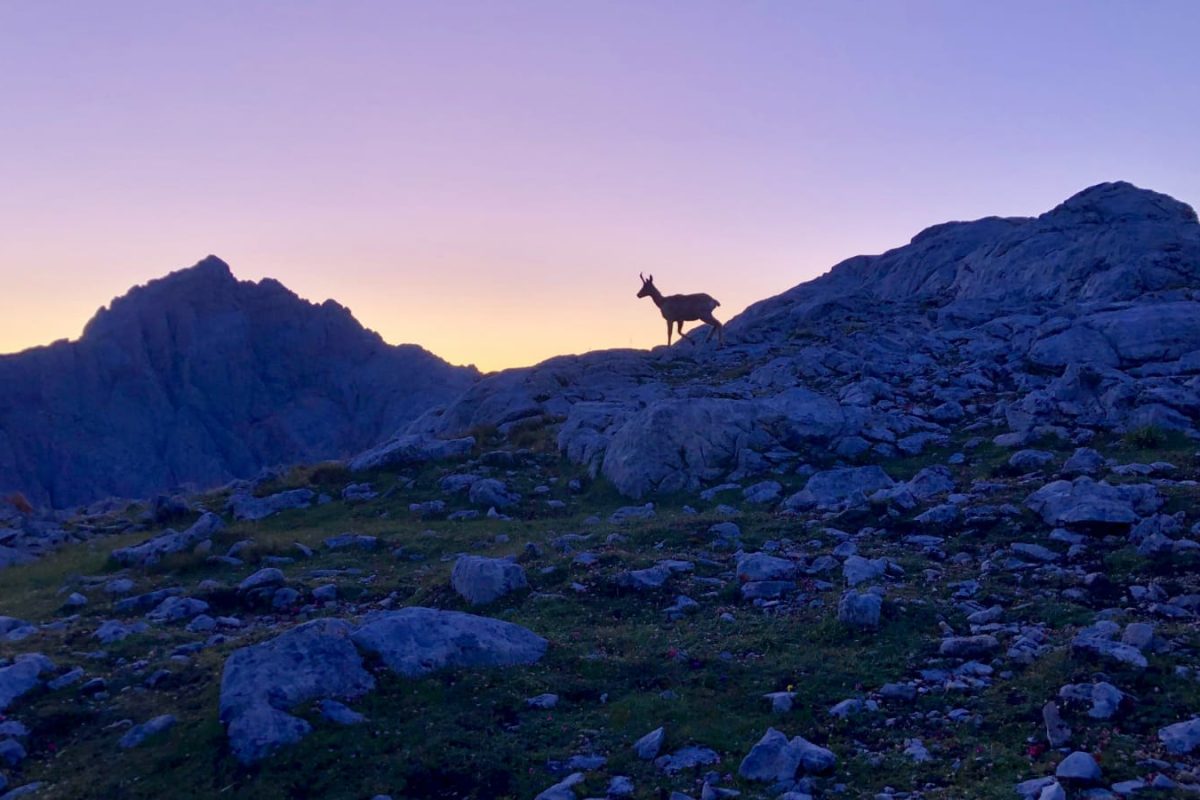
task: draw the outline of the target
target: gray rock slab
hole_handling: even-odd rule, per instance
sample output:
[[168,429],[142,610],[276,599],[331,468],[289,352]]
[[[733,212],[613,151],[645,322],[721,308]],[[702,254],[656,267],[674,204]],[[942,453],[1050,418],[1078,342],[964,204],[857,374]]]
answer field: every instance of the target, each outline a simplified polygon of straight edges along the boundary
[[362,659],[351,640],[352,626],[340,620],[322,619],[302,624],[272,639],[234,651],[225,662],[220,689],[220,719],[227,725],[231,749],[240,761],[247,763],[260,759],[278,746],[299,740],[309,729],[308,724],[286,712],[305,701],[329,697],[347,699],[357,697],[374,688],[375,680],[364,670]]
[[508,666],[537,663],[545,653],[548,642],[527,629],[504,621],[458,612],[418,607],[412,607],[394,611],[377,612],[368,616],[364,624],[353,633],[353,642],[360,648],[378,656],[391,670],[408,677],[417,677],[440,669]]
[[464,555],[457,559],[451,575],[451,583],[455,591],[473,605],[487,604],[513,592],[528,587],[525,571],[520,565],[510,560]]

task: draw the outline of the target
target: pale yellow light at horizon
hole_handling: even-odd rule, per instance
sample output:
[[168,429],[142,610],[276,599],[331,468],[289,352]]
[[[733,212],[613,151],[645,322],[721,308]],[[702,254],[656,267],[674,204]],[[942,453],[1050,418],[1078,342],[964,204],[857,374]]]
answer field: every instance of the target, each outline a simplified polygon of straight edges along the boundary
[[[272,276],[303,298],[316,303],[330,298],[348,307],[359,322],[393,344],[417,344],[453,364],[472,364],[485,372],[534,364],[551,357],[610,348],[651,348],[665,343],[665,323],[650,300],[635,298],[639,285],[636,269],[598,275],[586,270],[572,281],[570,274],[506,272],[502,270],[464,279],[461,267],[430,268],[383,280],[381,271],[351,265],[335,270],[310,264],[293,264],[286,269],[251,271],[229,258],[234,275],[243,281]],[[130,276],[138,270],[126,267],[72,281],[65,270],[49,268],[25,271],[19,276],[3,276],[9,287],[0,306],[0,353],[13,353],[65,339],[76,340],[96,311],[130,289],[187,264],[176,264],[154,275]],[[672,286],[676,270],[657,268],[657,279],[666,291],[708,291],[723,302],[716,315],[726,322],[752,302],[789,287],[758,288],[730,276],[723,280],[677,272],[686,281]]]

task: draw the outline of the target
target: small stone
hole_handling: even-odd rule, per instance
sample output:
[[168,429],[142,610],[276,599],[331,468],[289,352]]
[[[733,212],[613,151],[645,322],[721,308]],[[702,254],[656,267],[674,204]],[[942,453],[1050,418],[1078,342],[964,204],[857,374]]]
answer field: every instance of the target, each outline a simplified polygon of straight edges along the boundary
[[1126,626],[1121,639],[1122,643],[1133,647],[1140,651],[1144,651],[1151,646],[1154,640],[1154,626],[1147,623],[1134,622]]
[[238,585],[238,591],[247,592],[260,588],[278,586],[285,583],[285,577],[283,572],[277,568],[270,567],[259,570],[246,578]]
[[1060,762],[1055,772],[1055,776],[1060,780],[1082,784],[1098,784],[1102,779],[1102,773],[1098,764],[1090,753],[1076,750]]
[[19,742],[14,739],[8,739],[4,740],[0,740],[0,761],[10,767],[15,767],[21,763],[27,756],[26,750]]
[[612,778],[607,789],[607,796],[611,798],[616,797],[625,797],[632,796],[635,791],[635,785],[630,777],[617,775]]
[[943,640],[939,648],[939,655],[955,658],[977,658],[989,655],[999,649],[999,642],[994,636],[983,634],[983,635],[959,637],[951,637]]
[[852,628],[875,628],[879,626],[882,603],[882,599],[879,595],[872,592],[861,593],[851,590],[843,594],[838,606],[838,619],[840,623]]
[[1057,782],[1052,782],[1041,790],[1038,796],[1038,800],[1067,800],[1067,794],[1063,787]]
[[545,693],[526,699],[526,704],[533,708],[548,709],[553,708],[558,704],[559,696],[552,693]]
[[360,713],[354,711],[343,703],[331,698],[325,698],[319,701],[318,706],[322,717],[336,724],[346,726],[360,724],[366,722],[367,718]]
[[659,727],[639,739],[633,746],[633,750],[638,757],[643,760],[652,760],[656,758],[662,747],[665,737],[665,728]]
[[276,590],[272,596],[271,604],[273,609],[278,610],[285,610],[298,605],[301,596],[299,591],[290,587],[283,587]]
[[48,682],[47,686],[50,690],[55,691],[65,688],[77,682],[82,679],[85,673],[82,667],[76,667],[68,672]]
[[1049,744],[1055,748],[1063,747],[1071,739],[1071,729],[1061,718],[1057,704],[1050,700],[1043,706],[1042,713]]
[[333,584],[327,584],[312,589],[312,595],[313,599],[318,602],[329,602],[336,601],[338,594],[337,586]]
[[176,723],[176,718],[169,714],[155,717],[147,722],[133,727],[120,739],[119,746],[124,749],[140,746],[147,738],[166,731]]
[[528,587],[525,571],[520,565],[510,560],[465,555],[459,557],[452,571],[451,582],[455,591],[473,605],[480,605],[492,602],[515,591]]

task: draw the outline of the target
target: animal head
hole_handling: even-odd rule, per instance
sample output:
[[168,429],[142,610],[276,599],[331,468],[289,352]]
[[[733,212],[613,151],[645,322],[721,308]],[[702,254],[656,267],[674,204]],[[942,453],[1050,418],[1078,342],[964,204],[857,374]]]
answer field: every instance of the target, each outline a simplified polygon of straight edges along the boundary
[[652,295],[654,289],[653,282],[653,274],[648,278],[639,273],[639,276],[642,281],[642,287],[637,294],[637,297],[640,298]]

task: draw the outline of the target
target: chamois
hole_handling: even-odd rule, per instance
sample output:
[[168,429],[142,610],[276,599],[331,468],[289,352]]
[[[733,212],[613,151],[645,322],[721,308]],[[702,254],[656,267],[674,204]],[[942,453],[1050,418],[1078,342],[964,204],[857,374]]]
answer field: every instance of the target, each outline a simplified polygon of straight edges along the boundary
[[668,347],[672,341],[673,326],[677,325],[679,334],[682,338],[692,341],[683,331],[683,322],[701,320],[711,326],[706,342],[710,340],[715,330],[719,337],[719,346],[723,346],[723,324],[712,316],[712,311],[720,305],[719,301],[704,293],[663,296],[653,283],[653,274],[648,278],[639,273],[643,286],[636,296],[640,298],[650,296],[667,322]]

